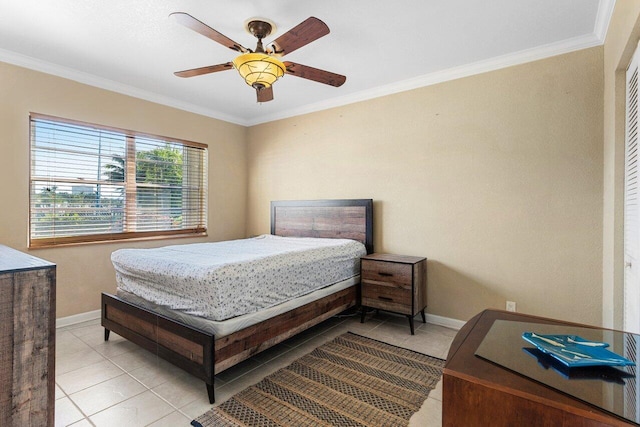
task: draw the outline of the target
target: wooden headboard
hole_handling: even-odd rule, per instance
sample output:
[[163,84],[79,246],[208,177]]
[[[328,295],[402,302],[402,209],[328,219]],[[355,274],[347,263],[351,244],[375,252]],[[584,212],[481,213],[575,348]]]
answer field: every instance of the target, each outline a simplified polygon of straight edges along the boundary
[[280,236],[295,237],[345,238],[360,241],[365,245],[368,253],[373,253],[373,204],[372,199],[328,199],[330,200],[271,201],[271,234]]

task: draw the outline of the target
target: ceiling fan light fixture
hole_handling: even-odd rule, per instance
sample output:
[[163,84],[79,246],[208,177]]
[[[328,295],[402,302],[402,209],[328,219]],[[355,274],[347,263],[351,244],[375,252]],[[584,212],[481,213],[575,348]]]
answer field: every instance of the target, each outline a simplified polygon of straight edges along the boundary
[[283,63],[272,55],[283,56],[296,50],[328,34],[329,30],[328,26],[318,18],[310,17],[271,42],[265,52],[262,40],[273,32],[275,28],[274,24],[261,18],[253,18],[247,21],[245,27],[250,33],[258,39],[255,50],[251,51],[190,15],[184,12],[175,12],[170,15],[184,26],[230,49],[242,53],[231,62],[180,71],[173,73],[178,77],[191,77],[223,71],[235,68],[248,85],[255,89],[258,103],[274,100],[272,85],[285,74],[290,74],[297,77],[318,82],[336,87],[340,87],[346,80],[345,76],[319,69],[287,61]]
[[286,67],[282,62],[275,58],[263,53],[246,53],[236,57],[233,61],[234,66],[248,85],[254,87],[261,85],[264,87],[269,87],[285,74]]

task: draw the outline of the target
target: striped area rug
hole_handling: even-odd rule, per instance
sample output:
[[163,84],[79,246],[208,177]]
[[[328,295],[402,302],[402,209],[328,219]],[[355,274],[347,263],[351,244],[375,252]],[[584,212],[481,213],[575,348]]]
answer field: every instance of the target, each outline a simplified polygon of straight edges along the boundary
[[194,427],[282,426],[291,427],[316,426],[407,426],[410,418],[419,409],[441,377],[444,364],[443,360],[425,355],[350,333],[346,333],[323,345],[284,368],[265,378],[257,384],[246,389],[191,422]]

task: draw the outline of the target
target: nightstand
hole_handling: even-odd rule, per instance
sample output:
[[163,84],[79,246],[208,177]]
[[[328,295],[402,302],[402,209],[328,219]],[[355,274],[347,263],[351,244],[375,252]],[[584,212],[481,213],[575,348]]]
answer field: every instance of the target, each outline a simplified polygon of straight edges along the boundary
[[374,253],[361,258],[361,298],[362,312],[361,323],[364,323],[366,307],[379,309],[407,315],[410,326],[411,334],[414,335],[414,317],[419,311],[422,316],[423,323],[426,323],[425,310],[427,303],[426,286],[427,282],[426,273],[427,259],[423,257],[408,256],[389,254]]

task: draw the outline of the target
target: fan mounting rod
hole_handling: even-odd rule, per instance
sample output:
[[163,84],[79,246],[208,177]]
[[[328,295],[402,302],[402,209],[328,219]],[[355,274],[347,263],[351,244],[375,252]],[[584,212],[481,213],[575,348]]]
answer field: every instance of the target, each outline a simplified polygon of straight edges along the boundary
[[261,20],[252,20],[247,23],[247,28],[249,32],[259,39],[262,39],[268,36],[271,32],[273,27],[271,23]]
[[272,24],[266,21],[257,19],[254,19],[249,21],[246,25],[249,32],[255,36],[258,40],[257,45],[255,51],[257,53],[265,53],[262,42],[262,39],[268,36],[271,32],[274,27]]

